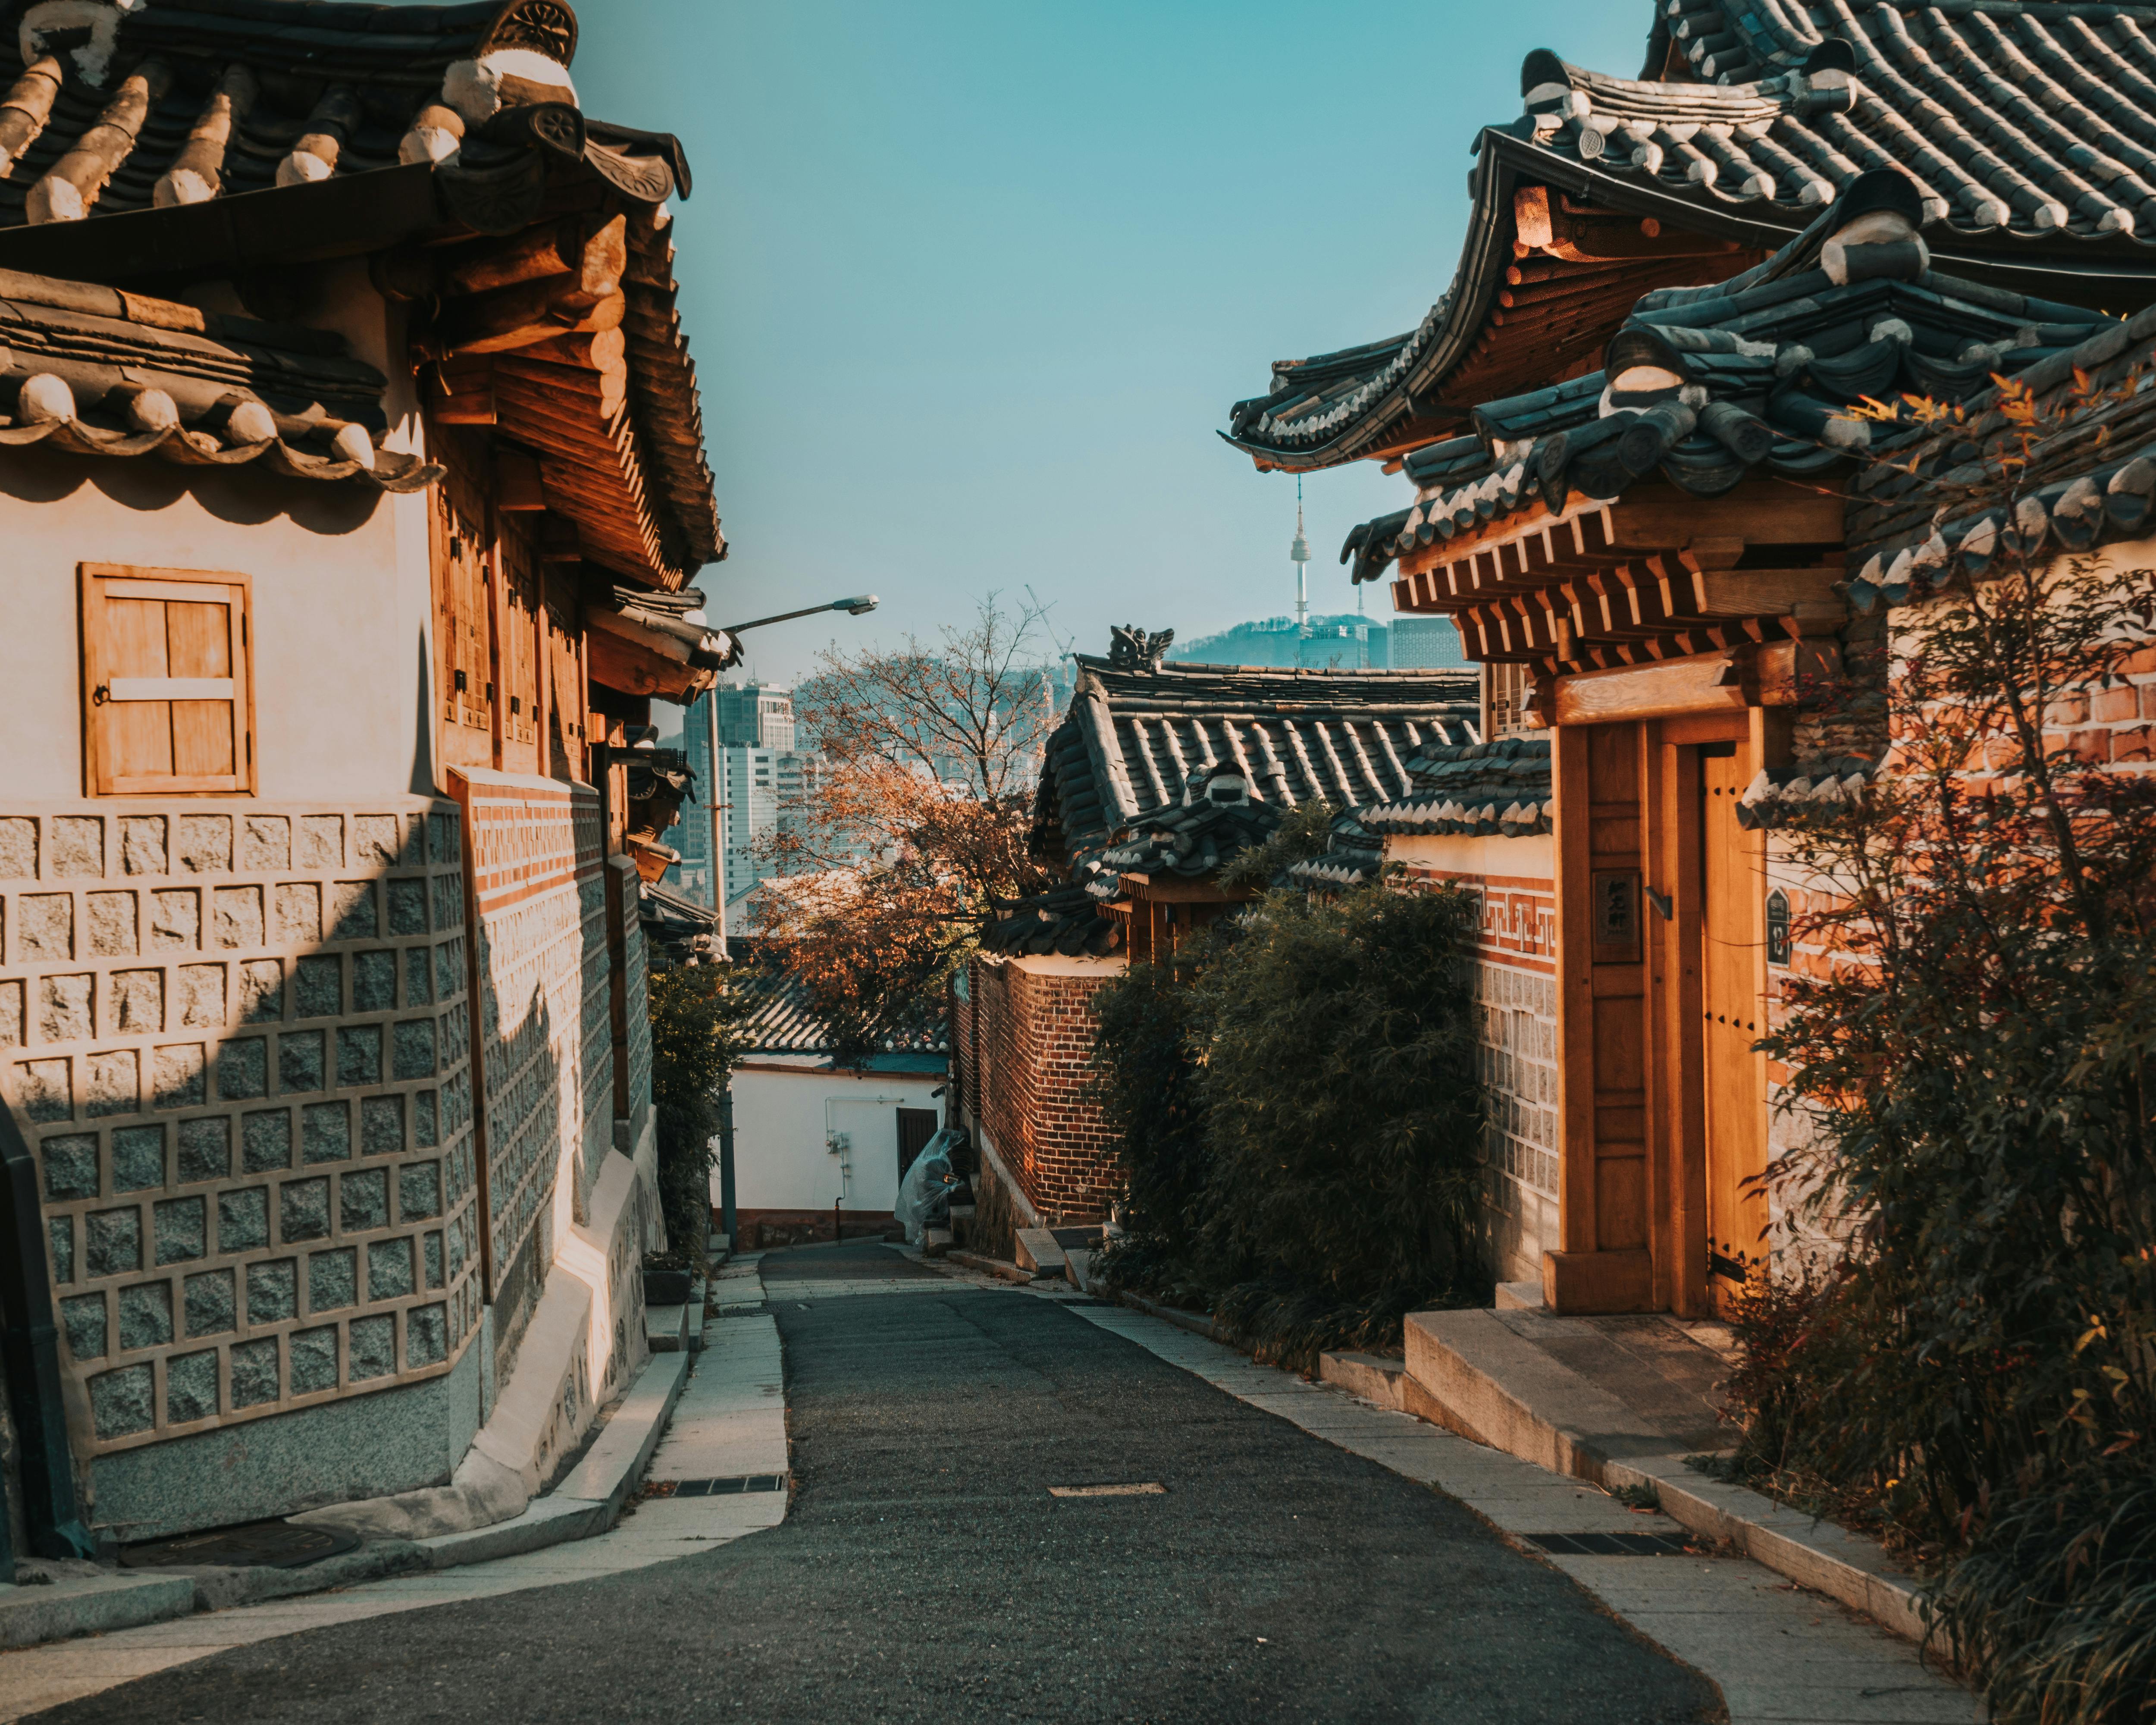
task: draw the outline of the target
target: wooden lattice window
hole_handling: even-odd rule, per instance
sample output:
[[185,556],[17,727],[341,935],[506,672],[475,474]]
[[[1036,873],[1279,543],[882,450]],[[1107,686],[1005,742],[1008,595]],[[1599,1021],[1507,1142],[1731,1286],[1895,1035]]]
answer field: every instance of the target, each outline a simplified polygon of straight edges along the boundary
[[120,796],[179,793],[252,793],[255,789],[249,577],[230,573],[87,563],[80,566],[86,777],[90,794]]

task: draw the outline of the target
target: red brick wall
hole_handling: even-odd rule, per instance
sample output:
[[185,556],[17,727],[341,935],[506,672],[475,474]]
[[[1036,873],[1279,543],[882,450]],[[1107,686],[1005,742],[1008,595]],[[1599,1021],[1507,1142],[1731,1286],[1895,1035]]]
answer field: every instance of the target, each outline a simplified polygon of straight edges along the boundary
[[1106,968],[1069,974],[1029,968],[1024,962],[977,957],[972,963],[968,1000],[961,1003],[955,1029],[968,1107],[1034,1207],[1045,1217],[1100,1218],[1122,1182],[1112,1138],[1091,1096],[1091,1058],[1096,1025],[1091,1009],[1092,995],[1117,973]]

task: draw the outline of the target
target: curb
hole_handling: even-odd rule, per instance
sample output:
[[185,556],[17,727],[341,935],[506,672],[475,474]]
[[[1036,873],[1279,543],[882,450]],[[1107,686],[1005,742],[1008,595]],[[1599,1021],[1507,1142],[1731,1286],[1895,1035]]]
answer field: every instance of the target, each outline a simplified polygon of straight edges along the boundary
[[1120,1302],[1209,1339],[1246,1353],[1250,1351],[1223,1331],[1211,1317],[1168,1307],[1128,1291],[1118,1291],[1116,1296]]
[[192,1575],[135,1576],[59,1578],[45,1585],[11,1585],[0,1592],[0,1649],[21,1648],[61,1638],[129,1628],[187,1614],[194,1609],[196,1585]]
[[1401,1384],[1405,1410],[1482,1444],[1609,1491],[1626,1486],[1652,1487],[1665,1513],[1695,1533],[1736,1548],[1764,1567],[1868,1615],[1891,1631],[1920,1644],[1932,1638],[1919,1584],[1893,1563],[1876,1543],[1773,1501],[1762,1494],[1697,1471],[1618,1400],[1514,1336],[1482,1311],[1409,1313],[1405,1324],[1407,1371]]
[[690,1374],[690,1354],[680,1351],[654,1355],[585,1455],[553,1488],[515,1517],[480,1528],[420,1539],[382,1539],[299,1569],[213,1566],[57,1577],[48,1585],[0,1587],[0,1649],[10,1650],[336,1589],[395,1575],[439,1570],[522,1554],[606,1532],[615,1524],[660,1443]]
[[963,1250],[952,1250],[942,1255],[945,1260],[1008,1281],[1021,1284],[1029,1284],[1036,1279],[1033,1272],[1020,1268],[1014,1263],[997,1260]]

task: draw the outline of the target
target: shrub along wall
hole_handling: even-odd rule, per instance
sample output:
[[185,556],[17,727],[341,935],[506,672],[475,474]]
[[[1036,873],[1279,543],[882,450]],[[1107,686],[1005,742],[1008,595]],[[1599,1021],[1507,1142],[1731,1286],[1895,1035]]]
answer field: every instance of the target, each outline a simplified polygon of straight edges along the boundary
[[1096,1061],[1104,1116],[1116,1131],[1129,1184],[1126,1240],[1110,1257],[1111,1274],[1178,1298],[1200,1300],[1270,1356],[1307,1367],[1320,1349],[1396,1342],[1404,1313],[1420,1307],[1487,1298],[1489,1274],[1478,1253],[1482,1102],[1476,1068],[1471,968],[1478,907],[1472,896],[1449,889],[1404,895],[1375,884],[1332,897],[1276,892],[1183,950],[1174,973],[1141,965],[1101,993]]

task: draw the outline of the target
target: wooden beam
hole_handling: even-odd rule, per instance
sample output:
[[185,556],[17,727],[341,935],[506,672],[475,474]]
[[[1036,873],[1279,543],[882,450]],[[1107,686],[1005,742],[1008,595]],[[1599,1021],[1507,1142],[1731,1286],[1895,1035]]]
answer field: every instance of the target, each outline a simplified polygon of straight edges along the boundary
[[1740,713],[1752,703],[1746,699],[1746,670],[1735,653],[1722,652],[1675,660],[1654,665],[1584,672],[1557,679],[1551,718],[1559,727],[1717,711]]

